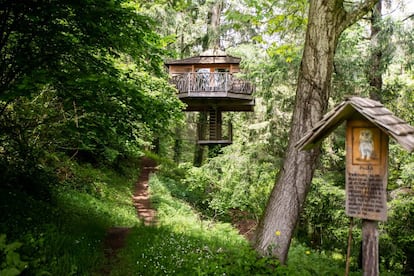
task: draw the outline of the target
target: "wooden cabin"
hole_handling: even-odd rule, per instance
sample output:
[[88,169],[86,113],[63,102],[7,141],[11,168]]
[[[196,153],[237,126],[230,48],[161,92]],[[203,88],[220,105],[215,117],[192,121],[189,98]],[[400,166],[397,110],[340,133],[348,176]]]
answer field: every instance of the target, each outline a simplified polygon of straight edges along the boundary
[[231,124],[223,126],[222,119],[222,112],[249,112],[253,111],[254,105],[254,99],[252,95],[255,87],[249,82],[238,78],[236,74],[240,72],[240,58],[231,56],[220,50],[207,50],[198,56],[177,60],[169,61],[165,63],[168,69],[171,83],[175,85],[178,91],[178,96],[180,100],[187,104],[186,111],[193,111],[206,112],[208,115],[208,137],[204,137],[204,131],[199,131],[198,143],[207,145],[212,144],[229,144],[232,140],[232,131]]

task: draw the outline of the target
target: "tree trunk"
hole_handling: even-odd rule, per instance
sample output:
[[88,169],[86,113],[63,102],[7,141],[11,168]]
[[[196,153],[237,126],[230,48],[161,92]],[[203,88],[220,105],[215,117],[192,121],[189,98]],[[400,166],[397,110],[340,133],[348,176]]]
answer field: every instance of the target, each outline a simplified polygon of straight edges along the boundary
[[195,167],[199,167],[202,165],[204,152],[204,148],[202,145],[198,144],[198,140],[204,140],[206,135],[207,117],[207,112],[202,110],[199,114],[197,122],[197,142],[195,146],[195,150],[193,164]]
[[370,39],[371,47],[371,53],[370,66],[368,66],[368,78],[370,86],[370,98],[381,102],[381,92],[383,83],[382,78],[383,69],[382,66],[382,59],[383,53],[378,36],[381,31],[380,23],[382,18],[381,11],[382,13],[382,2],[383,1],[379,0],[373,9],[371,20],[371,35]]
[[223,6],[223,2],[221,1],[215,1],[212,5],[210,11],[208,12],[207,19],[208,24],[207,25],[207,37],[205,41],[206,45],[204,45],[204,48],[213,49],[219,49],[220,47],[220,26],[221,24],[220,19],[222,12]]
[[174,152],[173,159],[175,163],[179,164],[180,162],[182,151],[182,141],[181,128],[176,127],[178,128],[175,129],[175,137],[173,152]]
[[299,139],[321,119],[327,108],[331,85],[331,78],[333,70],[333,59],[339,36],[343,30],[369,11],[376,0],[367,0],[351,13],[347,13],[342,5],[343,1],[337,0],[312,0],[310,4],[306,37],[303,56],[299,73],[295,107],[292,120],[288,147],[283,166],[275,186],[272,191],[264,214],[260,222],[256,232],[255,247],[258,252],[264,255],[272,255],[277,257],[282,263],[286,263],[288,251],[293,233],[310,185],[320,152],[319,148],[309,151],[298,151],[295,146]]

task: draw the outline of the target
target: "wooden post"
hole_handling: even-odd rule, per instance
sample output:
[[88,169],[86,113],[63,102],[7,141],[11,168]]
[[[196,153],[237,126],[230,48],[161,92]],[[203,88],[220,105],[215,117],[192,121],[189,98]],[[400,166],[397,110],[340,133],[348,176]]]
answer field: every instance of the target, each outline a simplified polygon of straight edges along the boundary
[[363,273],[364,276],[375,276],[379,275],[379,257],[378,242],[379,240],[378,225],[377,221],[363,219],[362,224],[362,251]]
[[378,234],[377,221],[386,221],[387,217],[386,191],[388,171],[387,167],[388,161],[388,136],[371,123],[365,120],[347,120],[347,141],[346,145],[347,153],[346,157],[347,161],[346,188],[346,212],[349,216],[363,218],[362,231],[362,250],[363,276],[374,276],[379,275],[379,269]]

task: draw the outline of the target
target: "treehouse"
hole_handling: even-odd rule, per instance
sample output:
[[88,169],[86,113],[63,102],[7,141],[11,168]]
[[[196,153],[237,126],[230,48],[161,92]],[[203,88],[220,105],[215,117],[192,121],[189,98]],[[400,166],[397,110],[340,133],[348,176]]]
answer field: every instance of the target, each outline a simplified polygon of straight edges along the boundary
[[220,50],[208,50],[198,56],[166,62],[170,76],[171,83],[175,85],[178,91],[178,96],[187,106],[185,111],[192,111],[205,112],[207,115],[206,125],[198,126],[198,144],[204,145],[225,144],[230,144],[232,141],[232,127],[230,123],[223,126],[222,117],[222,112],[252,112],[255,104],[252,94],[254,90],[254,86],[249,82],[241,79],[236,76],[240,73],[240,58],[231,56]]

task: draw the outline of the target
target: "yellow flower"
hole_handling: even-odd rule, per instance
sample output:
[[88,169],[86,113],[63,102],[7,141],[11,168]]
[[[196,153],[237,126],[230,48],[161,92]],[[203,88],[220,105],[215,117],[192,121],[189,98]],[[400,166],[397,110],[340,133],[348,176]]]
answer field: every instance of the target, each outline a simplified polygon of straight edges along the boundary
[[311,253],[308,249],[306,252],[305,250],[305,254],[309,255]]
[[276,236],[280,236],[281,234],[281,233],[278,229],[275,233]]

